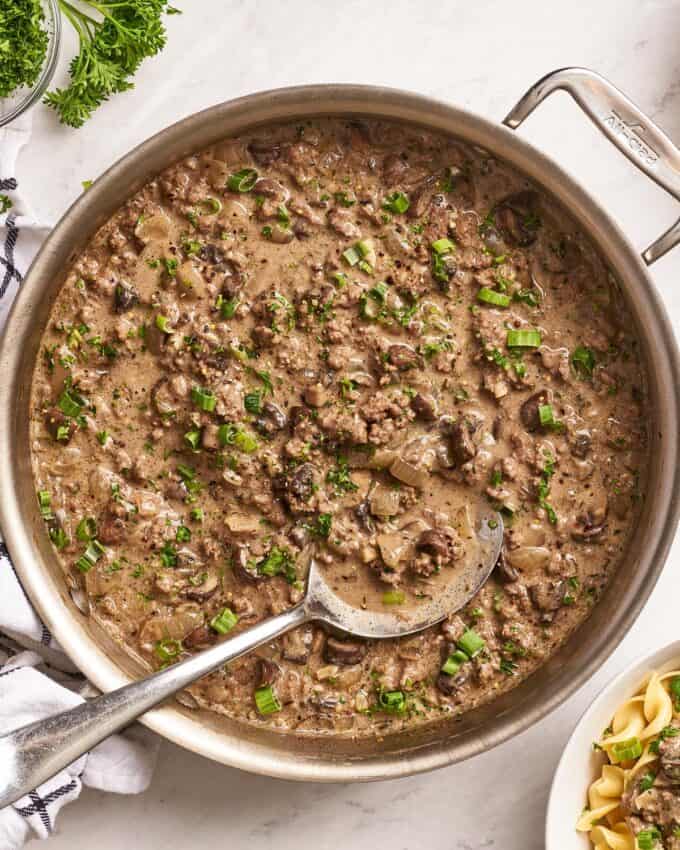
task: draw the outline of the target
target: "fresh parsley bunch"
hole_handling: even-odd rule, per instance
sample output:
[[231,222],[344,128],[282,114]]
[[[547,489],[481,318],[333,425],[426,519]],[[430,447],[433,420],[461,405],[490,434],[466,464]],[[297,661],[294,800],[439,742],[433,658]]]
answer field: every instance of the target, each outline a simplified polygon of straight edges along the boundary
[[80,0],[77,6],[67,0],[59,0],[59,5],[64,16],[73,26],[78,34],[80,46],[69,67],[71,80],[68,87],[47,93],[44,103],[56,110],[62,123],[79,128],[105,100],[114,94],[134,87],[131,79],[144,59],[160,52],[166,44],[166,32],[162,22],[162,13],[178,13],[175,8],[168,6],[168,0]]

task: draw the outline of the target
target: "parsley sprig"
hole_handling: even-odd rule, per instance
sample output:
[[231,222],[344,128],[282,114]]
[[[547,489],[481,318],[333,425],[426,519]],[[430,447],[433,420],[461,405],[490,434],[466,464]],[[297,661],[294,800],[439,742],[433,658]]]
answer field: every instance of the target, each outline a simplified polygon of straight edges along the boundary
[[67,87],[46,94],[45,103],[56,110],[62,123],[79,128],[105,100],[112,95],[133,88],[132,78],[144,59],[160,52],[166,44],[166,32],[161,19],[163,14],[175,12],[166,0],[86,0],[82,2],[96,17],[64,0],[59,0],[60,10],[76,30],[79,40],[79,51],[69,65],[71,81]]

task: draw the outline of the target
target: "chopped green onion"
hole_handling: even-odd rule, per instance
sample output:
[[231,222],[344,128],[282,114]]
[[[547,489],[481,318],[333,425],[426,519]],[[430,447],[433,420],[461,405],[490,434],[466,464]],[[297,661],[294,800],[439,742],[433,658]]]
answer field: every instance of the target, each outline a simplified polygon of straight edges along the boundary
[[642,753],[642,744],[638,737],[633,737],[624,741],[618,742],[612,745],[612,753],[616,762],[628,761],[638,758]]
[[238,621],[238,617],[230,608],[226,607],[222,611],[210,621],[210,627],[217,632],[221,634],[226,634],[234,628]]
[[184,434],[184,439],[194,451],[198,450],[201,440],[201,429],[192,429]]
[[529,329],[527,330],[508,330],[506,343],[509,348],[538,348],[541,344],[541,335],[539,331],[535,329]]
[[163,662],[168,662],[175,658],[181,653],[182,649],[181,641],[169,638],[165,638],[155,643],[154,650],[158,658]]
[[371,275],[373,274],[374,270],[370,263],[365,260],[361,260],[358,264],[357,268],[362,271],[366,274]]
[[272,685],[266,685],[256,689],[254,694],[256,706],[259,713],[264,716],[275,713],[281,710],[282,706],[273,690]]
[[37,495],[42,519],[48,520],[53,518],[51,507],[51,498],[48,491],[38,491]]
[[193,508],[190,512],[190,518],[194,521],[198,522],[202,522],[204,517],[204,513],[202,508]]
[[672,695],[678,700],[680,699],[680,676],[676,676],[671,679],[669,683],[669,688]]
[[577,346],[574,350],[571,357],[571,363],[578,376],[585,380],[592,377],[593,370],[595,366],[596,362],[595,356],[592,350],[583,346]]
[[330,275],[335,282],[338,289],[343,288],[348,285],[349,279],[344,273],[340,272],[335,272]]
[[238,430],[234,437],[233,443],[239,450],[247,454],[251,454],[257,450],[259,444],[256,438],[252,435],[242,431]]
[[221,446],[232,445],[238,430],[233,424],[227,423],[219,426],[218,431],[218,440]]
[[206,214],[218,214],[222,209],[222,204],[220,200],[216,198],[212,197],[208,197],[200,202]]
[[406,698],[402,691],[394,690],[396,691],[380,691],[378,698],[379,707],[385,712],[390,713],[399,714],[404,712],[406,707]]
[[347,249],[341,254],[343,258],[350,266],[354,266],[360,261],[361,257],[359,253],[355,247],[351,247]]
[[461,665],[467,661],[469,661],[469,656],[464,652],[460,650],[457,650],[450,655],[440,669],[442,672],[448,675],[455,675],[459,670]]
[[404,591],[394,590],[386,591],[382,594],[382,603],[386,605],[400,605],[404,603],[406,599]]
[[273,231],[272,227],[268,225],[264,225],[261,231],[261,235],[268,239],[271,238]]
[[356,204],[356,200],[348,196],[347,192],[342,191],[340,192],[335,192],[334,197],[337,203],[342,206],[348,208]]
[[167,334],[171,334],[173,333],[172,329],[168,327],[169,319],[162,315],[156,315],[155,322],[156,326],[162,333]]
[[409,208],[410,202],[406,194],[402,192],[395,192],[386,197],[382,205],[383,209],[387,210],[395,214],[404,214]]
[[107,441],[109,437],[109,431],[103,430],[96,433],[96,437],[101,446],[105,446]]
[[51,528],[49,531],[49,535],[51,540],[57,549],[61,549],[65,547],[69,541],[68,537],[62,528],[58,527],[59,528]]
[[539,421],[542,426],[552,426],[556,424],[553,409],[550,404],[543,404],[538,406]]
[[77,568],[82,572],[87,573],[101,557],[104,553],[105,549],[100,542],[93,538],[89,544],[86,550],[76,563]]
[[258,414],[262,411],[262,400],[260,391],[256,390],[245,395],[244,400],[244,407],[249,413]]
[[458,648],[464,652],[471,658],[475,657],[485,646],[485,642],[481,636],[471,629],[467,629],[457,642]]
[[201,410],[205,412],[213,412],[215,409],[217,399],[213,393],[198,387],[194,387],[191,391],[191,398],[195,405]]
[[229,176],[227,182],[227,186],[230,191],[241,193],[246,193],[252,190],[258,178],[258,172],[251,168],[245,168]]
[[361,258],[366,258],[372,253],[373,249],[373,243],[369,240],[360,240],[355,244],[355,248]]
[[191,539],[191,533],[190,529],[182,525],[177,528],[176,537],[176,542],[189,542]]
[[524,303],[532,307],[538,307],[539,303],[539,295],[537,290],[527,289],[514,292],[513,297],[513,301]]
[[432,243],[431,247],[433,252],[437,255],[443,255],[451,253],[455,250],[455,245],[449,238],[442,238]]
[[97,532],[97,527],[96,520],[92,517],[84,517],[78,524],[76,531],[76,537],[83,542],[88,542],[96,538]]
[[277,208],[277,217],[278,221],[282,224],[284,228],[288,228],[290,224],[290,214],[285,205],[286,204],[279,204]]
[[511,301],[510,297],[487,287],[482,287],[477,294],[477,299],[482,302],[505,308],[506,308],[510,305]]

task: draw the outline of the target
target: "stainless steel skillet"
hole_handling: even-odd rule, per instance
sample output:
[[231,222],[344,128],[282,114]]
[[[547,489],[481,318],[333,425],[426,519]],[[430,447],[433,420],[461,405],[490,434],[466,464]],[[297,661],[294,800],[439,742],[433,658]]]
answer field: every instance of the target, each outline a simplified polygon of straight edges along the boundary
[[72,601],[47,539],[36,507],[30,468],[28,417],[30,379],[41,333],[70,256],[80,251],[93,232],[147,179],[180,157],[257,124],[316,115],[345,115],[394,118],[450,133],[507,161],[567,210],[598,247],[615,274],[635,320],[647,366],[652,413],[648,494],[628,557],[591,617],[541,669],[512,691],[462,717],[379,740],[286,736],[177,705],[149,713],[144,722],[166,737],[208,757],[249,770],[286,778],[323,781],[389,778],[438,767],[479,753],[522,731],[568,697],[611,653],[639,613],[661,570],[677,524],[680,488],[678,447],[680,414],[680,366],[671,328],[646,267],[680,240],[680,224],[671,228],[640,257],[606,211],[553,162],[512,132],[539,102],[558,87],[571,92],[597,125],[632,161],[673,196],[680,199],[680,154],[666,137],[620,93],[600,77],[582,69],[566,69],[546,77],[526,95],[501,126],[467,111],[409,93],[363,86],[313,86],[261,93],[223,104],[179,122],[137,148],[112,167],[65,215],[38,256],[17,298],[0,349],[0,525],[22,581],[45,621],[82,671],[103,690],[111,690],[139,674],[139,669]]

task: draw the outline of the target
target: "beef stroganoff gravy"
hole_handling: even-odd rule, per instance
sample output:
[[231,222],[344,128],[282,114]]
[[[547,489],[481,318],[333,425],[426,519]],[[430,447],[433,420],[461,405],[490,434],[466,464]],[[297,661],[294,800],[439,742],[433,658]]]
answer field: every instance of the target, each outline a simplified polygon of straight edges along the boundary
[[383,122],[320,120],[259,129],[184,160],[145,185],[95,236],[66,274],[41,345],[33,383],[32,455],[39,505],[70,585],[88,594],[90,613],[118,642],[153,669],[169,664],[299,601],[311,552],[339,592],[359,605],[400,609],[437,592],[438,583],[469,554],[474,506],[484,499],[503,513],[506,528],[503,552],[489,581],[464,610],[416,637],[368,643],[307,626],[201,680],[190,689],[196,703],[232,717],[299,732],[365,735],[462,713],[515,685],[544,661],[587,614],[617,567],[644,494],[646,398],[637,340],[623,297],[602,260],[555,203],[486,152],[418,128]]

